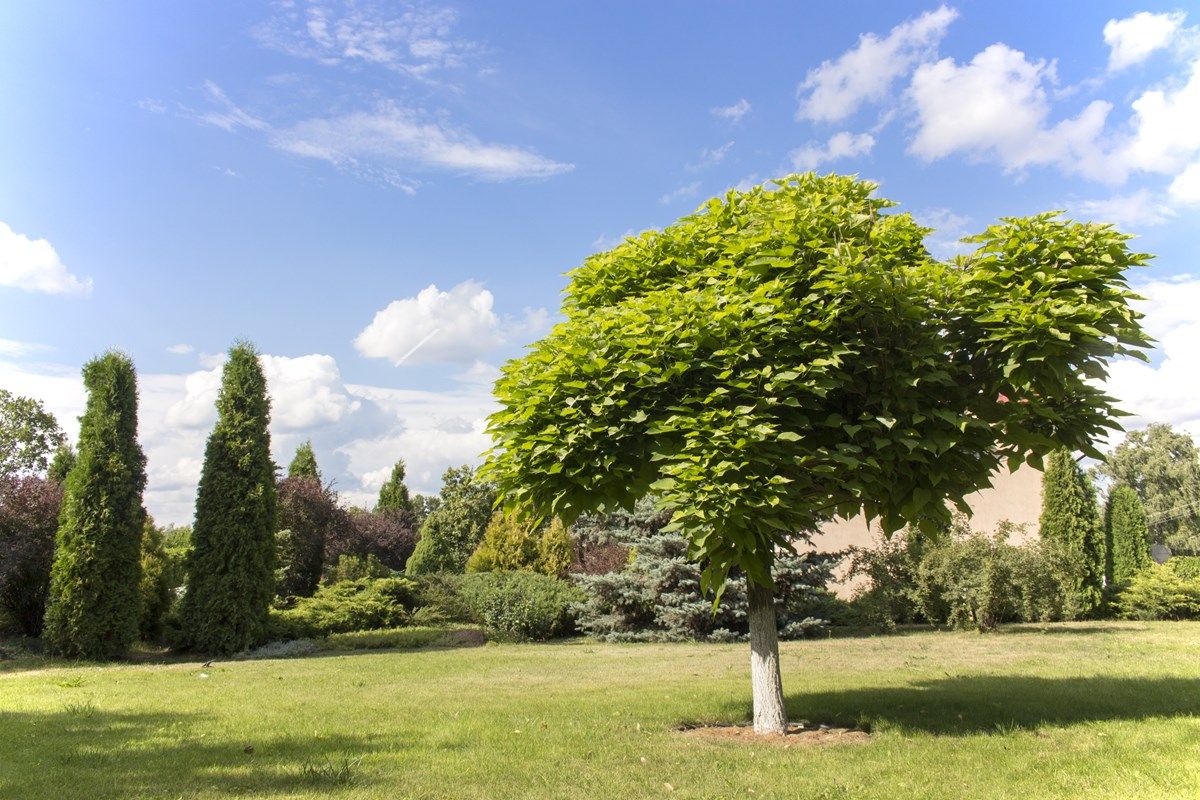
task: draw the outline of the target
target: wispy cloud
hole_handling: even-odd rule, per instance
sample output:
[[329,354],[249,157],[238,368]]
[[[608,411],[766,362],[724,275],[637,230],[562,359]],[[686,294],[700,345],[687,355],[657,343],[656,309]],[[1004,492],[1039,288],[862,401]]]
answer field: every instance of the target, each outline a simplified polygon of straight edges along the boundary
[[199,111],[188,109],[186,114],[197,121],[230,132],[245,130],[261,133],[274,148],[299,157],[323,160],[350,174],[395,186],[412,195],[420,183],[404,173],[412,171],[446,171],[492,181],[549,177],[573,170],[573,165],[549,159],[525,147],[483,142],[471,133],[421,109],[406,107],[392,101],[382,101],[369,110],[325,117],[317,116],[281,125],[272,124],[234,103],[221,87],[208,80],[204,90],[211,106]]
[[263,45],[282,52],[328,65],[361,64],[381,66],[420,79],[426,79],[439,70],[464,66],[468,58],[480,49],[477,45],[457,35],[454,30],[458,20],[457,11],[447,7],[404,2],[392,4],[330,0],[311,0],[303,3],[279,3],[274,17],[255,28],[254,35]]
[[168,353],[178,355],[186,355],[194,352],[194,348],[192,345],[184,343],[180,343],[169,346],[166,349]]
[[354,168],[366,162],[393,168],[413,167],[449,171],[497,181],[524,178],[544,178],[570,171],[573,165],[552,160],[529,149],[511,145],[482,142],[467,130],[453,126],[418,109],[407,108],[391,101],[383,101],[371,110],[330,117],[303,120],[276,132],[273,143],[280,149],[296,155],[324,160],[340,167]]
[[659,200],[660,204],[667,205],[682,199],[696,196],[700,192],[701,184],[700,180],[681,186],[661,196]]
[[713,115],[736,124],[752,110],[751,103],[744,98],[742,98],[732,105],[712,108],[710,111]]
[[692,172],[698,172],[710,168],[719,164],[724,160],[734,145],[735,141],[730,141],[716,148],[705,148],[700,151],[697,161],[693,163],[686,165],[685,170]]

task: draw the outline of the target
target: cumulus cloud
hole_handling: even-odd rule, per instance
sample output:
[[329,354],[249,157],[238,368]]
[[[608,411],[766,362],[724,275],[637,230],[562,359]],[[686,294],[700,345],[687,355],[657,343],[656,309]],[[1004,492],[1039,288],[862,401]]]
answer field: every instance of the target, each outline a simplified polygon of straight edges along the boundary
[[1200,394],[1197,390],[1197,378],[1200,374],[1200,349],[1195,346],[1200,340],[1200,276],[1182,275],[1171,278],[1159,279],[1133,288],[1147,299],[1136,306],[1146,315],[1142,325],[1159,344],[1154,364],[1128,359],[1112,363],[1106,390],[1121,401],[1121,407],[1136,416],[1122,423],[1128,428],[1141,427],[1151,422],[1166,422],[1200,436]]
[[960,64],[950,58],[916,68],[910,90],[917,117],[917,130],[908,150],[926,160],[938,159],[957,152],[978,159],[992,158],[1011,171],[1031,166],[1057,163],[1069,170],[1102,180],[1110,178],[1098,140],[1112,105],[1103,101],[1093,101],[1076,116],[1051,125],[1049,119],[1051,110],[1047,88],[1056,79],[1053,63],[1028,60],[1024,53],[1002,44],[994,44],[974,56],[970,63]]
[[845,131],[833,134],[824,145],[811,142],[791,152],[790,157],[794,168],[803,171],[814,170],[820,165],[833,161],[865,155],[871,152],[875,143],[874,137],[867,133],[856,134]]
[[1186,78],[1176,79],[1143,92],[1132,104],[1133,113],[1132,132],[1117,146],[1113,167],[1123,179],[1125,172],[1135,170],[1172,175],[1183,169],[1200,150],[1200,55],[1191,60]]
[[1172,182],[1169,188],[1170,196],[1178,202],[1186,204],[1200,204],[1200,161],[1196,161],[1185,168]]
[[742,98],[730,106],[716,107],[709,110],[713,115],[731,122],[735,124],[741,121],[752,109],[751,103],[744,98]]
[[527,309],[520,320],[502,318],[493,310],[494,300],[493,294],[476,281],[468,280],[444,292],[432,284],[414,296],[395,300],[376,313],[372,321],[354,340],[355,348],[364,356],[389,359],[397,366],[438,363],[450,363],[468,365],[516,336],[538,330],[546,325],[547,313],[544,309]]
[[26,235],[17,233],[4,222],[0,222],[0,285],[29,291],[56,294],[85,294],[91,291],[93,281],[89,278],[82,279],[72,274],[63,263],[55,249],[47,239],[32,239]]
[[1122,19],[1109,19],[1103,30],[1104,41],[1111,47],[1108,66],[1109,71],[1117,71],[1141,62],[1158,50],[1167,46],[1184,21],[1185,14],[1180,11],[1165,13],[1152,13],[1143,11]]
[[863,34],[855,47],[809,71],[797,91],[800,102],[797,118],[823,122],[838,122],[850,116],[866,102],[878,102],[884,98],[895,81],[908,73],[913,66],[932,56],[951,23],[959,16],[955,9],[944,6],[897,25],[883,39],[872,33]]
[[453,8],[405,2],[386,4],[348,0],[312,0],[306,3],[282,3],[276,15],[256,28],[255,36],[263,45],[296,57],[309,59],[325,65],[362,64],[384,67],[416,78],[427,79],[436,71],[463,66],[480,47],[454,33],[459,17]]
[[389,168],[413,168],[443,170],[495,181],[523,178],[545,178],[573,170],[573,165],[552,160],[529,149],[511,145],[484,143],[469,132],[418,110],[404,107],[392,101],[383,101],[371,110],[330,117],[318,117],[300,121],[275,132],[273,142],[276,147],[293,155],[324,160],[336,166],[353,170],[374,164]]

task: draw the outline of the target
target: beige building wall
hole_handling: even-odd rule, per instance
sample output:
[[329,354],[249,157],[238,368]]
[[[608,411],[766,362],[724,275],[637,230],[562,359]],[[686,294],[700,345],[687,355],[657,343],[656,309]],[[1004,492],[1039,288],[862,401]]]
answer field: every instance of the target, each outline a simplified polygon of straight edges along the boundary
[[[991,487],[969,495],[966,500],[972,511],[970,525],[973,530],[992,533],[1001,522],[1007,520],[1024,528],[1010,537],[1010,541],[1015,544],[1037,536],[1041,508],[1042,472],[1027,465],[1012,473],[1004,471],[993,474]],[[826,552],[842,550],[852,546],[871,547],[880,539],[881,531],[877,521],[868,526],[865,518],[860,515],[850,519],[835,519],[823,526],[819,534],[812,539],[815,550]],[[839,595],[848,596],[857,588],[858,583],[844,580],[835,587]]]

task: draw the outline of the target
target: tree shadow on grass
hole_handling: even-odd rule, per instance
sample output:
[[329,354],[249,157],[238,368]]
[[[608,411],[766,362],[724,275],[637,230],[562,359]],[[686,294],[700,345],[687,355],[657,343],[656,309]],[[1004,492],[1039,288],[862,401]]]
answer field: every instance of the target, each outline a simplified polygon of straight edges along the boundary
[[0,797],[34,800],[86,797],[92,800],[163,797],[238,797],[310,792],[316,797],[335,796],[344,790],[372,783],[372,775],[358,761],[380,746],[357,736],[279,736],[267,728],[248,739],[222,738],[218,726],[200,725],[206,718],[190,713],[119,713],[102,711],[87,700],[68,704],[59,712],[0,712]]
[[[987,734],[1096,722],[1200,715],[1200,679],[1168,677],[1068,677],[1054,678],[1008,675],[973,675],[914,681],[907,685],[791,694],[786,699],[789,718],[875,730],[880,728],[954,736]],[[744,704],[727,708],[728,716],[750,716],[750,709]]]

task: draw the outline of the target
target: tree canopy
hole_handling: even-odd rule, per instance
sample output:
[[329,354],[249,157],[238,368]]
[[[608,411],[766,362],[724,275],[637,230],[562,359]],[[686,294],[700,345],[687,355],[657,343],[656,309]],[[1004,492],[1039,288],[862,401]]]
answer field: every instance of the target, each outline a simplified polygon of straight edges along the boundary
[[525,356],[507,363],[495,388],[501,407],[489,420],[494,443],[484,475],[496,481],[508,505],[571,519],[583,512],[628,507],[652,490],[674,514],[672,526],[689,534],[692,557],[703,563],[705,588],[718,589],[735,566],[766,586],[773,554],[794,532],[810,530],[832,515],[878,517],[885,528],[945,525],[964,496],[987,485],[996,469],[1033,463],[1059,446],[1097,456],[1091,440],[1116,426],[1114,400],[1097,387],[1111,356],[1134,355],[1147,345],[1123,272],[1150,258],[1126,248],[1129,237],[1106,225],[1073,222],[1053,213],[1002,220],[970,240],[977,250],[946,264],[931,257],[923,242],[930,231],[874,194],[875,184],[847,177],[802,174],[712,200],[668,228],[632,237],[571,271],[560,323]]
[[379,512],[386,511],[413,511],[414,507],[409,491],[405,483],[406,469],[405,462],[401,459],[396,462],[388,479],[381,487],[375,510]]
[[1200,449],[1187,433],[1174,431],[1169,425],[1156,423],[1140,430],[1131,431],[1097,468],[1098,472],[1118,483],[1132,487],[1143,504],[1154,540],[1168,545],[1177,552],[1200,553]]
[[40,473],[46,470],[51,458],[58,449],[65,446],[66,440],[54,416],[36,399],[15,395],[5,389],[0,389],[0,477]]

